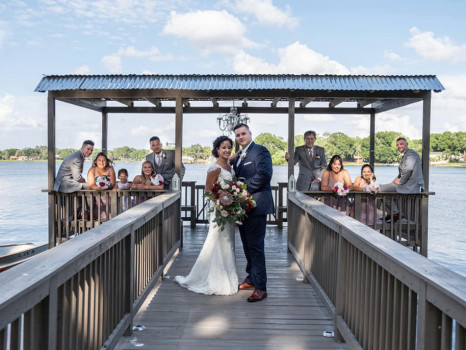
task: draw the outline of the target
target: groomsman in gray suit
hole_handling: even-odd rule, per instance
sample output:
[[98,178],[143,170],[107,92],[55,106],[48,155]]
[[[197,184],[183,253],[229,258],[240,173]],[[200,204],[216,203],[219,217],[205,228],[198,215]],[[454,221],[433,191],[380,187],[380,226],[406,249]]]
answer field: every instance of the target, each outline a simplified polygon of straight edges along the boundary
[[419,193],[424,186],[421,161],[419,154],[415,151],[409,148],[408,147],[408,143],[406,139],[401,137],[396,140],[396,145],[397,149],[402,155],[399,165],[398,172],[398,176],[394,179],[392,183],[382,185],[380,188],[380,192],[416,193]]
[[65,193],[70,193],[78,191],[82,189],[89,189],[89,188],[85,180],[82,176],[83,166],[85,158],[90,156],[93,152],[94,142],[90,140],[87,140],[83,142],[81,149],[67,156],[61,164],[54,183],[54,191],[57,191]]
[[[159,174],[163,177],[164,181],[164,189],[169,189],[171,181],[175,173],[175,150],[163,150],[163,146],[161,142],[159,137],[154,136],[150,138],[150,148],[153,152],[146,156],[146,161],[150,161],[152,163],[157,174]],[[184,176],[185,168],[182,163],[181,178]]]
[[[399,164],[398,175],[391,183],[385,184],[380,186],[380,192],[394,192],[406,194],[409,193],[418,193],[422,191],[424,184],[421,160],[419,154],[415,151],[409,148],[408,147],[408,143],[406,139],[401,137],[396,140],[396,147],[399,152],[403,154]],[[385,207],[388,213],[385,219],[386,221],[390,221],[391,204],[388,199],[385,203]],[[394,222],[399,219],[397,204],[395,200],[394,217]]]
[[[304,132],[304,137],[305,145],[299,146],[295,148],[294,157],[294,164],[299,163],[299,173],[296,185],[297,191],[310,191],[308,190],[316,191],[320,190],[320,185],[322,174],[327,169],[327,161],[324,148],[314,145],[316,138],[316,132],[311,130]],[[290,157],[288,151],[285,155],[285,159],[288,161]]]

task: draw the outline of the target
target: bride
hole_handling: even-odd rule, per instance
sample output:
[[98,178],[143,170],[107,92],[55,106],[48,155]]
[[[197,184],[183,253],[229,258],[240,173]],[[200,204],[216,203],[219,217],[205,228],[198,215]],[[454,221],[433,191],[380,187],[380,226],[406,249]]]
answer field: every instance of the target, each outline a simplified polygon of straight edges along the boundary
[[[236,270],[235,253],[235,223],[227,223],[222,231],[213,221],[216,213],[212,213],[210,218],[208,234],[200,253],[188,276],[175,276],[175,282],[193,292],[209,295],[231,295],[237,293],[238,289],[238,279]],[[228,160],[231,154],[233,143],[231,139],[226,136],[220,136],[213,143],[212,155],[218,159],[208,167],[205,190],[209,192],[213,184],[218,181],[227,180],[232,180],[233,175]]]

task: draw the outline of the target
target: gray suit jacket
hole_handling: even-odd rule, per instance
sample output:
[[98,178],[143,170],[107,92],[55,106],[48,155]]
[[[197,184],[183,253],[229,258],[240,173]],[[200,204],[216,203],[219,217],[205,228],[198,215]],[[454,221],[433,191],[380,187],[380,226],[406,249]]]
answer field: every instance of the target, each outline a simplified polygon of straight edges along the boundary
[[309,153],[308,149],[306,145],[302,145],[295,148],[294,159],[294,164],[299,163],[299,172],[297,181],[296,186],[297,190],[302,191],[306,191],[310,190],[311,183],[314,179],[322,177],[322,173],[326,170],[327,166],[327,161],[324,148],[314,145],[313,161],[311,162],[309,157]]
[[421,161],[420,157],[417,152],[409,148],[408,148],[402,157],[399,164],[399,173],[397,177],[400,179],[400,185],[396,186],[396,191],[399,193],[419,193],[420,189],[424,187],[424,183],[422,171]]
[[[151,162],[153,165],[157,174],[159,174],[163,177],[164,181],[164,189],[169,189],[171,181],[175,173],[175,150],[162,150],[162,161],[159,167],[156,161],[156,157],[154,151],[146,156],[146,160]],[[185,168],[182,163],[182,174],[181,179],[184,176]]]
[[82,175],[84,160],[84,156],[80,150],[72,153],[66,157],[60,166],[57,175],[55,179],[54,187],[54,191],[57,191],[66,193],[70,193],[78,191],[82,189],[83,185],[87,188],[85,181]]

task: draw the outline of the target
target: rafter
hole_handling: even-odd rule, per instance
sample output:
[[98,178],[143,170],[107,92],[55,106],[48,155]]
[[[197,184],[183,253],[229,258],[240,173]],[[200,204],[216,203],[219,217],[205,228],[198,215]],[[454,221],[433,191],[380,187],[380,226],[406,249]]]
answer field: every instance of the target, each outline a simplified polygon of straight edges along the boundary
[[162,107],[161,99],[155,98],[145,97],[144,99],[159,108]]
[[329,104],[329,108],[333,108],[337,106],[337,105],[342,103],[348,100],[348,98],[344,97],[346,98],[336,98],[332,99],[330,103]]
[[302,99],[300,103],[300,107],[303,108],[308,104],[314,100],[315,100],[315,97],[310,97],[312,98],[306,98]]
[[278,102],[282,99],[280,97],[276,97],[274,98],[273,99],[273,100],[271,104],[272,109],[273,108],[277,107]]
[[211,98],[211,102],[212,102],[214,108],[218,108],[219,106],[218,99],[216,98]]
[[134,105],[134,103],[132,99],[126,98],[115,98],[111,100],[118,102],[127,106],[128,107],[133,107]]
[[363,100],[359,100],[357,104],[358,108],[362,108],[368,105],[376,102],[380,100],[381,99],[365,99]]

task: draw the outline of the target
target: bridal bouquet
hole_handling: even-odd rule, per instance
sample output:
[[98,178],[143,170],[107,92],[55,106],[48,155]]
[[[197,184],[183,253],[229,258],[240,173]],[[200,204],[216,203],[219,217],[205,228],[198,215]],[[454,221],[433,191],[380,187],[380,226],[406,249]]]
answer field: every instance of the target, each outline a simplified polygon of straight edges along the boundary
[[378,193],[380,188],[380,186],[375,180],[375,179],[369,179],[365,180],[364,188],[364,192],[374,195]]
[[97,176],[95,182],[98,187],[104,190],[111,188],[112,186],[111,180],[109,176],[105,175],[101,176]]
[[152,185],[156,185],[156,186],[164,183],[164,181],[163,177],[159,174],[152,174],[150,180]]
[[336,182],[333,189],[335,195],[338,197],[342,197],[346,196],[349,192],[349,189],[347,185],[343,182]]
[[248,192],[244,183],[240,181],[231,181],[225,180],[213,184],[210,193],[205,193],[205,196],[209,198],[214,204],[214,207],[208,212],[215,212],[215,218],[212,220],[223,230],[226,223],[235,223],[241,225],[246,215],[246,213],[256,207],[256,203]]

